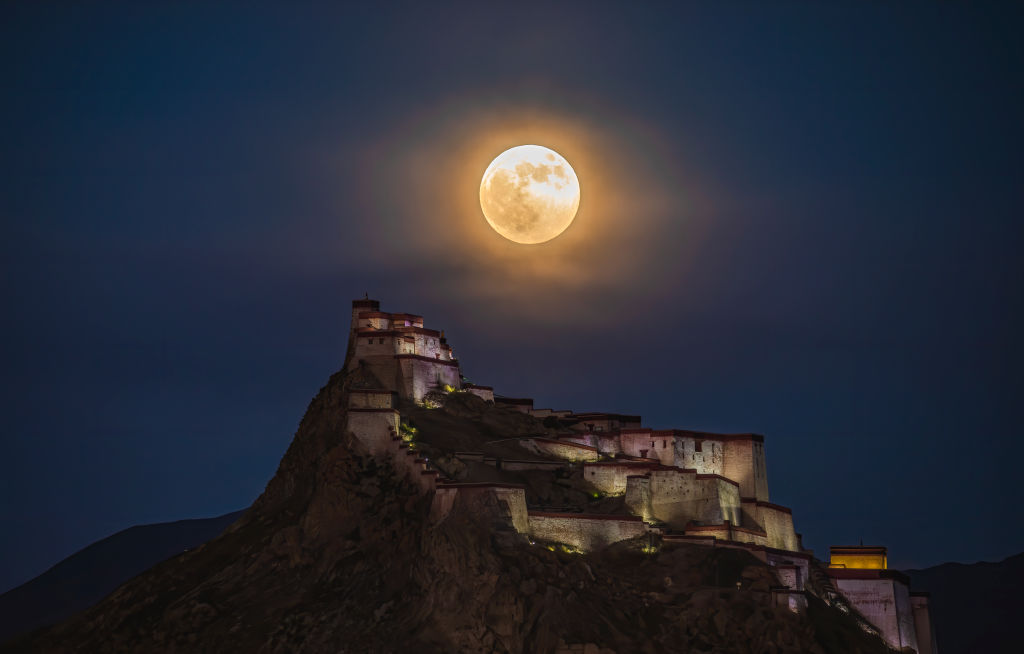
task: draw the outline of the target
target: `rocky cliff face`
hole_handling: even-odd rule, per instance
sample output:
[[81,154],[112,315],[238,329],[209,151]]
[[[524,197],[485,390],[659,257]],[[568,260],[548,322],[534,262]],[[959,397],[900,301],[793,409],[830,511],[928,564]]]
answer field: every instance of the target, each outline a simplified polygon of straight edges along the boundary
[[[357,380],[338,372],[314,398],[275,476],[253,506],[226,532],[204,546],[156,565],[74,619],[7,644],[1,650],[12,652],[593,652],[887,652],[881,642],[861,632],[848,617],[813,600],[808,614],[800,616],[770,605],[768,588],[776,582],[770,570],[745,552],[684,545],[650,554],[627,541],[598,554],[570,554],[532,544],[508,528],[503,506],[492,498],[458,499],[448,519],[433,527],[427,519],[430,499],[397,478],[391,467],[370,457],[344,432],[347,388]],[[448,420],[470,420],[451,413]]]

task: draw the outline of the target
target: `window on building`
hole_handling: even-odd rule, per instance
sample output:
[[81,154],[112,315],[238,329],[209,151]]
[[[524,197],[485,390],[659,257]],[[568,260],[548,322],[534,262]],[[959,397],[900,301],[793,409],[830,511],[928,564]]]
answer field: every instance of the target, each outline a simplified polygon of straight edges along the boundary
[[698,440],[695,441],[694,450],[696,452],[702,452],[702,441]]
[[368,339],[368,344],[373,344],[373,339],[371,338],[372,339]]
[[384,342],[384,338],[378,338],[379,344],[383,344]]

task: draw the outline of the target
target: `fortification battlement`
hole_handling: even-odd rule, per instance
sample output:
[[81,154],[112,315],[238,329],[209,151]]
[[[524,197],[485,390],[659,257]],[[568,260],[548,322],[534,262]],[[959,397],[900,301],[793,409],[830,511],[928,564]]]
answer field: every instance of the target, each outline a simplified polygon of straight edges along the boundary
[[[722,434],[694,430],[645,428],[639,415],[535,408],[533,399],[496,396],[492,387],[463,382],[460,365],[441,331],[426,328],[419,314],[381,312],[379,302],[367,298],[353,301],[348,369],[360,368],[374,387],[349,390],[346,429],[375,456],[391,458],[398,473],[413,481],[423,494],[431,494],[431,520],[444,521],[458,501],[461,510],[485,510],[495,498],[507,507],[508,526],[532,540],[560,543],[566,551],[587,552],[627,539],[659,537],[662,541],[747,549],[775,568],[790,607],[800,611],[800,595],[810,574],[810,552],[805,551],[794,527],[792,510],[769,501],[764,436],[752,433]],[[526,485],[470,481],[471,477],[447,478],[414,450],[403,435],[403,399],[423,403],[433,391],[452,392],[456,389],[540,420],[536,433],[511,440],[539,457],[531,461],[472,452],[453,452],[465,464],[484,464],[514,475],[519,471],[581,470],[579,490],[599,501],[604,496],[622,496],[615,513],[566,512],[527,503]],[[833,584],[893,648],[923,646],[925,652],[934,651],[926,596],[911,594],[905,577],[888,569],[885,547],[833,547],[827,574]]]
[[[382,312],[378,301],[365,298],[353,301],[349,337],[351,352],[348,365],[349,369],[361,367],[380,382],[381,390],[395,393],[400,398],[421,402],[430,392],[445,389],[462,389],[462,375],[452,347],[448,344],[443,332],[425,328],[422,317],[415,314]],[[486,398],[488,390],[474,389],[474,393]]]

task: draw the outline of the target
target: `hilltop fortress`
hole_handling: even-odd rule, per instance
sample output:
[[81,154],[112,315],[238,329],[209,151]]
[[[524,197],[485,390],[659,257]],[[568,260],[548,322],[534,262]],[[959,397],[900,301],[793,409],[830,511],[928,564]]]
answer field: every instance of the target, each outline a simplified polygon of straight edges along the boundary
[[[790,508],[770,502],[764,437],[757,434],[718,434],[679,429],[659,430],[643,427],[640,416],[605,413],[577,413],[534,408],[532,400],[497,396],[492,388],[468,383],[443,332],[426,328],[420,315],[381,312],[379,302],[366,298],[353,302],[346,371],[356,379],[349,391],[346,429],[375,456],[388,459],[431,498],[431,520],[441,522],[448,516],[458,495],[465,499],[493,497],[507,508],[507,528],[535,543],[579,553],[602,549],[622,540],[642,541],[645,552],[682,543],[744,549],[771,566],[780,584],[772,590],[773,601],[799,612],[806,609],[809,592],[854,614],[865,629],[879,634],[893,649],[929,654],[936,652],[926,594],[910,593],[906,576],[887,569],[884,548],[833,548],[832,565],[825,567],[804,548]],[[481,418],[478,434],[458,434],[441,415],[449,410]],[[510,438],[488,438],[497,420]]]

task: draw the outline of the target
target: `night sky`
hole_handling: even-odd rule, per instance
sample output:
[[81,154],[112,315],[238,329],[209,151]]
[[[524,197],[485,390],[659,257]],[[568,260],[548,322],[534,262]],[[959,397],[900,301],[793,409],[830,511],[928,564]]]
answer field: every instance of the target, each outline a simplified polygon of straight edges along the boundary
[[[1021,7],[968,3],[707,3],[706,7],[631,3],[517,3],[310,5],[7,2],[0,6],[0,287],[2,291],[0,591],[25,581],[91,542],[134,524],[222,514],[249,505],[272,475],[311,397],[342,364],[351,300],[368,292],[387,311],[413,311],[447,333],[469,379],[550,408],[638,413],[648,426],[765,433],[771,500],[791,507],[806,544],[824,557],[830,544],[885,544],[894,567],[999,558],[1024,550],[1021,491],[1024,303],[1024,22]],[[540,143],[563,153],[578,173],[584,196],[575,222],[564,235],[542,246],[516,246],[491,231],[478,210],[478,180],[492,157],[520,143]]]

